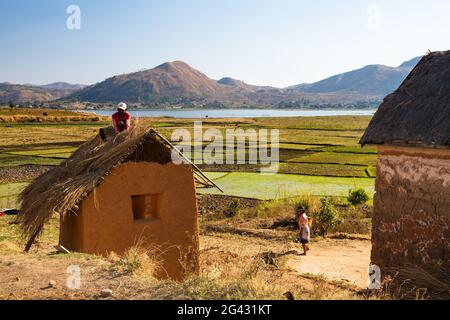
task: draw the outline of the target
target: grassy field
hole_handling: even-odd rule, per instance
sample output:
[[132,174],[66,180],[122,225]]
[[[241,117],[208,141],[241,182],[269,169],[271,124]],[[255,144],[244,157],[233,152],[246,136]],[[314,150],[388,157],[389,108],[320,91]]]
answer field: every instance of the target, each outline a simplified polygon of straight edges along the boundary
[[[370,120],[369,116],[340,116],[338,117],[231,119],[203,119],[203,129],[214,128],[225,134],[227,129],[278,129],[280,133],[279,153],[280,157],[279,174],[272,176],[259,176],[260,167],[252,165],[212,166],[201,166],[206,171],[232,171],[232,174],[219,180],[223,185],[228,195],[269,199],[283,195],[290,196],[298,192],[307,191],[319,195],[343,196],[347,194],[349,188],[360,185],[372,193],[376,171],[375,166],[377,154],[376,148],[372,147],[361,148],[358,144],[359,139]],[[0,123],[0,128],[3,133],[0,139],[0,169],[26,165],[57,165],[70,156],[75,149],[85,141],[97,133],[99,129],[109,123],[103,119],[90,120],[86,118],[82,121],[40,122],[16,122]],[[184,119],[159,118],[138,120],[156,128],[165,136],[170,137],[174,129],[185,128],[193,133],[193,119]],[[48,117],[70,117],[75,115],[64,111],[46,110],[26,110],[26,114],[20,114],[20,111],[0,107],[0,116],[39,116],[46,113]],[[202,159],[202,154],[192,153],[192,159]],[[1,197],[11,199],[3,187]],[[251,151],[246,144],[246,156]]]

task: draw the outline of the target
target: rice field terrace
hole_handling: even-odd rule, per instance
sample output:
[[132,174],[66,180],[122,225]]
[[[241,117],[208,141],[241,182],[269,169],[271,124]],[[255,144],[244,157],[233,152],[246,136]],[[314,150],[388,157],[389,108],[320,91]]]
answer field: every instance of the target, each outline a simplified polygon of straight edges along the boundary
[[[198,164],[229,195],[248,198],[269,199],[294,196],[299,193],[306,192],[320,196],[346,196],[350,188],[361,187],[373,195],[377,151],[375,147],[360,147],[358,142],[370,120],[370,116],[338,116],[334,117],[322,117],[215,119],[201,119],[203,130],[216,129],[225,135],[227,129],[279,129],[279,163],[278,174],[260,175],[261,165],[245,164]],[[21,174],[22,171],[41,171],[37,168],[48,168],[59,164],[66,159],[87,139],[98,133],[98,129],[109,124],[108,119],[89,116],[62,111],[46,110],[26,110],[26,115],[0,107],[0,117],[40,117],[35,121],[0,121],[0,128],[3,132],[0,141],[0,206],[13,205],[15,197],[30,179],[34,178],[36,174]],[[186,129],[194,136],[194,119],[152,118],[134,119],[153,127],[170,139],[175,129]],[[193,147],[191,159],[195,161],[200,159],[207,160],[204,154]],[[247,142],[244,149],[246,160],[254,147]],[[218,192],[209,190],[200,190],[201,193]],[[55,117],[66,117],[61,121],[55,121]],[[203,151],[209,142],[203,141]]]

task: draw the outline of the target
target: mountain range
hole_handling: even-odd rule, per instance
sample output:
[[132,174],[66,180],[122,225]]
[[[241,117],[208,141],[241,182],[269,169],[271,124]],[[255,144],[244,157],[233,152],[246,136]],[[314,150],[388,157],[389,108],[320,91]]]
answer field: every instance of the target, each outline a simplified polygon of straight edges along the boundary
[[122,101],[142,106],[162,107],[177,105],[183,107],[262,107],[284,108],[345,106],[360,107],[376,107],[384,97],[396,89],[411,71],[422,57],[417,57],[403,63],[397,67],[391,67],[383,65],[369,65],[359,69],[336,75],[314,83],[297,85],[285,88],[278,88],[267,86],[256,86],[228,77],[216,81],[181,61],[168,62],[151,69],[112,77],[91,86],[75,85],[60,82],[42,86],[22,85],[14,85],[7,83],[0,83],[0,102],[13,101],[17,103],[36,101],[53,101],[57,102],[78,101],[96,103],[115,103]]

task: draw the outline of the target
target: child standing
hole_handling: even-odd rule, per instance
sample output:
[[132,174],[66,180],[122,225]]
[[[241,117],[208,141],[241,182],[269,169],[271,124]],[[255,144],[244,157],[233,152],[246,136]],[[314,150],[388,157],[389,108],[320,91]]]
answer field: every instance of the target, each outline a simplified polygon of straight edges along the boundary
[[306,256],[309,249],[308,243],[310,242],[310,230],[308,222],[308,216],[307,216],[305,208],[300,206],[297,210],[298,219],[298,223],[300,231],[299,236],[299,240],[302,245],[304,253],[302,254]]

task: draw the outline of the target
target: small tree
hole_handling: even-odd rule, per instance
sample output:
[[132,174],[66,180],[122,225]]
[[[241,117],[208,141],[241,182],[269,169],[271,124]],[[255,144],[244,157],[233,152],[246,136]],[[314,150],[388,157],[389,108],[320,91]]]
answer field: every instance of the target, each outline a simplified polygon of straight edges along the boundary
[[14,103],[10,102],[9,105],[9,107],[11,111],[16,107]]
[[321,235],[325,236],[332,227],[334,227],[340,223],[339,214],[336,208],[334,207],[329,198],[328,197],[320,199],[321,205],[320,211],[315,215],[314,220],[315,230]]
[[364,204],[369,200],[369,196],[365,190],[366,189],[360,188],[358,189],[350,189],[349,191],[349,195],[347,199],[350,204],[354,205]]

